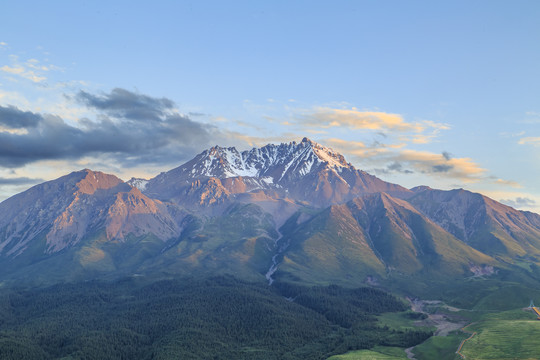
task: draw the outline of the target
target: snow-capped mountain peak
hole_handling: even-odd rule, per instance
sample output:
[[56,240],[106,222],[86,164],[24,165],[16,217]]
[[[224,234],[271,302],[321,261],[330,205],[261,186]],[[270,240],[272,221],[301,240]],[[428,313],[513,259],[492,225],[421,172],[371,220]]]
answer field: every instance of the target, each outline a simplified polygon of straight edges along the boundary
[[240,177],[255,177],[272,176],[276,182],[283,178],[288,171],[295,170],[300,175],[306,175],[315,167],[325,165],[335,169],[347,167],[352,168],[352,165],[347,163],[342,155],[327,147],[321,145],[308,139],[304,138],[300,143],[294,142],[278,144],[269,144],[261,148],[255,148],[241,152],[233,147],[227,148],[216,146],[204,151],[193,160],[182,167],[184,171],[188,171],[192,178],[203,177],[216,177],[221,178]]
[[305,142],[310,144],[314,152],[321,161],[327,162],[329,166],[336,168],[345,167],[352,167],[351,163],[347,163],[344,157],[340,154],[332,149],[328,147],[323,146],[308,139],[304,138],[302,141],[303,144]]
[[[360,170],[355,169],[342,155],[331,149],[306,138],[299,142],[272,144],[240,152],[236,148],[215,146],[202,152],[190,161],[173,170],[159,175],[148,182],[144,192],[165,201],[172,199],[179,203],[186,203],[186,194],[193,194],[193,190],[213,179],[211,185],[220,188],[211,190],[221,196],[235,196],[232,194],[247,193],[260,190],[272,192],[272,197],[291,198],[301,201],[306,201],[319,205],[344,202],[362,193],[381,191],[391,193],[401,193],[410,191],[399,186],[385,182]],[[201,192],[195,202],[200,203]],[[208,198],[208,191],[204,191],[204,197]]]

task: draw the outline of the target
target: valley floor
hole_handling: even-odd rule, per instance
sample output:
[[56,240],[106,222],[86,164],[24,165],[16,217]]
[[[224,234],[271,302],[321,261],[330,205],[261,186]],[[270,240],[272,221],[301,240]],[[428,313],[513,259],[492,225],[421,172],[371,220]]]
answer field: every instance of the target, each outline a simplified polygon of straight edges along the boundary
[[[435,335],[419,345],[407,349],[377,346],[369,350],[352,351],[345,354],[331,357],[327,360],[401,360],[405,359],[428,360],[434,359],[443,360],[459,360],[463,359],[486,360],[505,360],[516,359],[531,360],[538,359],[540,352],[540,323],[532,310],[527,308],[508,311],[461,311],[447,306],[440,302],[428,301],[412,301],[412,308],[416,311],[428,312],[428,318],[415,322],[423,326],[430,324],[437,327]],[[463,327],[466,322],[470,323]]]

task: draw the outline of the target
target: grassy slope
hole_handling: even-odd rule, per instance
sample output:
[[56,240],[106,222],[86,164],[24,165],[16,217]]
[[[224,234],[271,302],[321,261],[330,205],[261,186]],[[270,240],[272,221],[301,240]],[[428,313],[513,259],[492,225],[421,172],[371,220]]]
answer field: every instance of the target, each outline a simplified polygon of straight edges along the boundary
[[[363,283],[367,275],[384,275],[384,266],[377,257],[367,242],[363,231],[346,206],[340,206],[333,206],[324,210],[307,222],[297,227],[287,223],[283,226],[284,241],[289,241],[290,245],[276,275],[289,280],[300,279],[316,284],[340,283],[358,286]],[[290,227],[291,232],[287,233]]]
[[537,359],[540,353],[540,323],[532,313],[518,310],[486,315],[483,320],[476,322],[466,329],[478,333],[463,345],[462,353],[469,359]]
[[438,281],[442,285],[448,283],[449,279],[461,280],[472,274],[469,269],[471,264],[496,266],[501,265],[494,259],[471,248],[425,218],[405,203],[385,195],[381,201],[370,199],[375,204],[365,204],[359,200],[327,208],[305,223],[283,232],[285,241],[291,242],[277,271],[276,279],[322,284],[334,283],[357,286],[369,276],[374,277],[390,288],[407,290],[412,288],[412,295],[420,296],[429,291],[433,283]]
[[[466,327],[466,332],[454,332],[445,337],[436,336],[415,347],[413,351],[417,360],[429,360],[433,359],[446,360],[457,360],[462,358],[455,353],[462,340],[469,338],[472,332],[478,332],[463,345],[462,353],[468,359],[536,359],[540,353],[540,343],[538,339],[540,335],[540,323],[532,313],[519,309],[507,311],[490,311],[484,310],[462,311],[457,314],[465,318],[469,318],[472,324]],[[483,302],[484,305],[490,302]]]
[[341,355],[332,356],[327,360],[399,360],[403,360],[407,359],[406,354],[403,349],[391,347],[376,347],[372,350],[366,350],[354,351]]
[[[477,333],[466,342],[461,351],[466,358],[478,360],[487,359],[537,359],[540,352],[540,323],[532,312],[524,311],[519,309],[502,312],[481,312],[473,311],[463,315],[470,316],[474,323],[466,327],[467,333],[461,331],[452,333],[447,336],[434,336],[414,348],[413,353],[418,360],[457,360],[462,358],[455,353],[462,340],[467,339],[472,331]],[[341,355],[329,358],[329,360],[406,359],[404,349],[377,347],[370,350],[354,351]],[[381,323],[387,322],[395,327],[406,326],[402,321],[404,313],[393,313],[382,316]]]
[[199,274],[230,274],[241,278],[253,280],[264,279],[264,275],[270,266],[274,250],[274,243],[278,236],[273,220],[269,214],[263,212],[261,208],[252,204],[247,205],[234,205],[224,216],[207,219],[194,219],[182,236],[175,244],[171,244],[165,252],[158,257],[149,261],[142,267],[144,271],[189,275],[195,271]]
[[444,337],[440,336],[436,336],[432,337],[425,342],[415,347],[413,352],[418,360],[430,360],[434,359],[441,360],[453,360],[462,359],[455,352],[462,340],[466,339],[469,335],[461,332],[450,334]]

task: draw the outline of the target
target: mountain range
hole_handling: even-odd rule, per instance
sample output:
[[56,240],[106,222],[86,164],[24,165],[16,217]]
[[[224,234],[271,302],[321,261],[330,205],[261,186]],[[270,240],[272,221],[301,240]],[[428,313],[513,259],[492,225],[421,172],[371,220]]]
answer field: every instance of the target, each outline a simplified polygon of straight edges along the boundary
[[[250,280],[281,281],[323,284],[394,286],[414,293],[438,284],[471,281],[475,279],[499,279],[534,283],[540,272],[540,215],[517,210],[482,195],[461,189],[445,191],[422,186],[411,189],[387,182],[356,168],[335,151],[305,138],[299,142],[272,144],[242,152],[234,148],[212,147],[180,166],[148,180],[134,178],[125,182],[115,176],[84,169],[35,186],[0,203],[0,280],[42,283],[98,278],[113,278],[124,275],[229,274]],[[410,287],[411,281],[419,282],[420,287]]]

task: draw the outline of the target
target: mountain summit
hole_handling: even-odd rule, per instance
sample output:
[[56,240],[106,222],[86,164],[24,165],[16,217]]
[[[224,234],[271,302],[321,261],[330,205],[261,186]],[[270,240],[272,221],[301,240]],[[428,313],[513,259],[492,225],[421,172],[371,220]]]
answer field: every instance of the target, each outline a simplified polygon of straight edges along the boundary
[[[263,147],[240,152],[234,147],[224,148],[216,146],[204,151],[183,165],[168,172],[160,174],[146,184],[145,193],[165,201],[172,201],[188,206],[185,202],[186,196],[193,187],[204,187],[219,188],[215,195],[228,198],[231,194],[260,191],[279,198],[288,198],[319,206],[345,202],[363,193],[384,192],[396,195],[406,196],[410,191],[398,185],[387,183],[363,171],[355,169],[342,155],[329,148],[305,138],[300,142],[283,143],[278,145],[270,144]],[[220,203],[217,199],[212,203]]]

